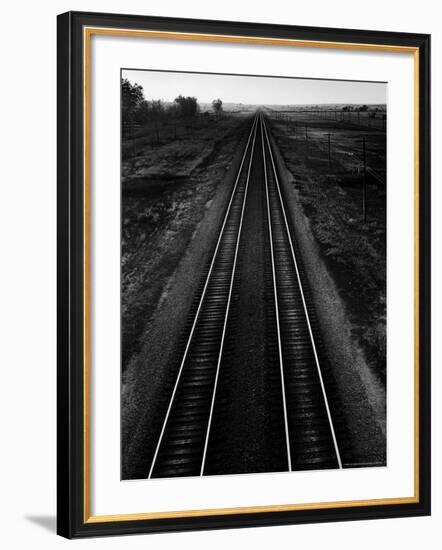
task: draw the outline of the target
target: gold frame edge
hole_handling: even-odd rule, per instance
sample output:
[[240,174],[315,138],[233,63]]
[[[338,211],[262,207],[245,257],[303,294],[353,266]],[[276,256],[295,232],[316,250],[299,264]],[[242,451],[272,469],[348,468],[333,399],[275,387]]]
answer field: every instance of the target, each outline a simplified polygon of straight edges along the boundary
[[[419,157],[419,48],[415,47],[342,42],[335,42],[210,34],[155,31],[84,26],[83,33],[84,153],[84,282],[84,375],[83,379],[84,401],[84,424],[83,428],[84,440],[84,492],[83,496],[84,524],[91,524],[115,522],[228,515],[330,509],[419,503],[419,311]],[[90,402],[91,396],[90,381],[90,196],[90,39],[93,34],[163,39],[192,40],[232,43],[248,43],[262,45],[325,48],[401,53],[412,53],[414,60],[414,345],[414,495],[405,497],[327,502],[290,504],[160,512],[134,513],[106,515],[91,515],[90,431]]]

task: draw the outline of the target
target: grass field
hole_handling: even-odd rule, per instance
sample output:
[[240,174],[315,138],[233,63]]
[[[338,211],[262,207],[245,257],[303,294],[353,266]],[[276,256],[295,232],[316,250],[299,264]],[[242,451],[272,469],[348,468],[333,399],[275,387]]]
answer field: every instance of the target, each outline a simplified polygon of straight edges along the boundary
[[[386,357],[386,135],[382,127],[386,125],[386,120],[372,119],[364,112],[361,125],[355,112],[335,117],[331,110],[326,112],[303,112],[288,109],[267,111],[273,133],[300,196],[303,209],[310,222],[311,229],[318,243],[326,265],[336,281],[352,322],[354,337],[365,353],[368,363],[381,380],[385,383]],[[363,213],[364,160],[363,150],[363,140],[365,140],[366,158],[366,222]],[[371,119],[371,127],[365,125]]]
[[152,125],[137,130],[134,134],[126,135],[122,143],[122,205],[121,258],[122,334],[122,362],[124,371],[133,356],[140,351],[140,336],[148,329],[150,319],[167,287],[167,282],[183,255],[197,225],[210,205],[218,186],[222,185],[224,176],[229,167],[237,145],[249,123],[249,115],[224,113],[222,117],[206,116],[197,118],[191,123],[182,120],[162,125],[159,142]]

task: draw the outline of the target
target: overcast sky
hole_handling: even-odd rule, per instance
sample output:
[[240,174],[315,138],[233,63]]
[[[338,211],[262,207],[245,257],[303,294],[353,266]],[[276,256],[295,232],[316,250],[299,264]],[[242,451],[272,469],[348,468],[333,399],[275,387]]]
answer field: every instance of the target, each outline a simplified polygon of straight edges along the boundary
[[194,73],[181,73],[139,70],[122,70],[122,76],[133,83],[137,82],[143,86],[146,99],[161,99],[165,101],[172,101],[180,94],[184,95],[196,96],[200,103],[210,102],[214,99],[220,97],[224,102],[283,105],[292,104],[357,103],[374,104],[386,104],[387,83],[343,81],[266,77],[206,74]]

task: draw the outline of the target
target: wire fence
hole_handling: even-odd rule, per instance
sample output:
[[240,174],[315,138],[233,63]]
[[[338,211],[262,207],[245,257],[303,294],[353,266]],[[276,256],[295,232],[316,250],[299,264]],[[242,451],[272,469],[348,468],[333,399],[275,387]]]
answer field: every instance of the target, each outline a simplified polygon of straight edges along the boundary
[[364,111],[354,110],[332,109],[304,110],[289,111],[279,110],[271,110],[272,116],[279,120],[289,122],[295,121],[300,122],[310,121],[311,123],[328,121],[329,123],[346,124],[353,126],[370,128],[374,130],[378,130],[386,132],[387,124],[387,116],[386,111],[378,108],[377,110],[370,110]]
[[[364,224],[367,222],[367,202],[368,184],[370,183],[380,186],[385,189],[386,181],[385,158],[385,147],[382,143],[386,137],[384,132],[371,132],[365,133],[366,129],[362,124],[356,124],[359,131],[356,136],[353,132],[349,133],[344,132],[347,128],[337,127],[334,132],[329,131],[335,127],[329,124],[318,124],[310,110],[307,115],[303,112],[289,113],[273,111],[270,116],[285,128],[285,135],[301,146],[301,154],[312,162],[319,162],[328,178],[332,176],[356,177],[360,184],[360,192],[361,218]],[[330,113],[335,111],[318,111],[318,120],[332,120]],[[371,161],[376,167],[370,166]],[[305,120],[301,120],[304,114]]]
[[217,113],[205,111],[196,113],[193,117],[176,117],[165,114],[157,120],[147,120],[144,124],[133,121],[122,121],[121,130],[123,139],[132,139],[148,135],[152,135],[152,142],[158,141],[158,136],[164,136],[170,139],[176,139],[187,135],[187,130],[197,130],[211,125],[215,125],[235,113],[231,113],[227,111],[221,111]]
[[[385,134],[375,135],[370,132],[366,134],[358,133],[356,139],[352,133],[347,137],[343,137],[342,128],[336,128],[336,132],[331,132],[334,126],[325,124],[318,125],[311,117],[303,121],[299,115],[302,111],[297,111],[296,114],[277,111],[272,111],[272,118],[286,125],[288,135],[295,141],[303,141],[308,145],[313,144],[319,149],[323,151],[329,168],[332,168],[333,162],[341,158],[352,163],[360,174],[364,169],[377,183],[385,185],[386,181],[385,168],[385,156],[379,155],[379,148],[372,140],[385,140]],[[365,128],[362,124],[358,126],[359,130],[364,130]],[[305,111],[309,116],[312,111]],[[321,116],[320,120],[328,120]]]

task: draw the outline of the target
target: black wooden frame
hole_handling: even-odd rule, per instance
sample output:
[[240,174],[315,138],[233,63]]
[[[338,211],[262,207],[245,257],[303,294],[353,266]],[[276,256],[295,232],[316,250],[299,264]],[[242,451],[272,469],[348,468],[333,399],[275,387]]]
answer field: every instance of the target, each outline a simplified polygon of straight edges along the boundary
[[[75,12],[69,12],[58,16],[58,79],[57,83],[58,101],[58,170],[58,335],[58,492],[58,534],[69,538],[123,534],[272,525],[428,515],[430,511],[430,35],[276,25]],[[84,120],[83,115],[83,26],[261,37],[414,47],[419,49],[419,120],[419,240],[419,333],[420,389],[419,426],[420,430],[419,467],[419,501],[415,503],[276,512],[206,516],[168,519],[147,519],[93,523],[84,523],[84,493],[83,430],[84,423],[83,350],[83,293],[84,289],[83,189]]]

